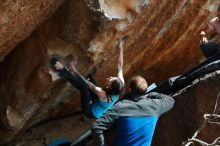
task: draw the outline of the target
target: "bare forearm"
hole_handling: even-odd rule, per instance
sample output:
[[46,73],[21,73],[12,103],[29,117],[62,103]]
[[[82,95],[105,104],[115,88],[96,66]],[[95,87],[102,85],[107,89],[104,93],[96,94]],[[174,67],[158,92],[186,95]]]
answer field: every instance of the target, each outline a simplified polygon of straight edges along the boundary
[[120,43],[119,48],[119,52],[118,65],[118,71],[122,69],[123,67],[123,47]]
[[118,62],[118,70],[122,69],[123,67],[123,62],[124,64],[123,59],[123,48],[120,48],[120,50]]
[[123,46],[124,42],[120,42],[118,48],[119,46],[119,52],[118,67],[118,76],[121,80],[124,85],[123,69]]

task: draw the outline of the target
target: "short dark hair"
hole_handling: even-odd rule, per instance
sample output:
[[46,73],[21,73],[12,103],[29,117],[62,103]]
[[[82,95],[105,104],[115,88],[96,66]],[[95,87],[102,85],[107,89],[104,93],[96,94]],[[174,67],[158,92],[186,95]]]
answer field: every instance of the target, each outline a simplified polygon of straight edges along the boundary
[[130,81],[130,85],[129,85],[131,89],[131,92],[139,95],[143,95],[147,93],[146,92],[148,87],[147,81],[141,76],[134,76]]
[[121,80],[121,79],[118,78],[114,80],[111,85],[111,94],[116,95],[120,94],[120,93],[122,90],[124,86],[124,85]]

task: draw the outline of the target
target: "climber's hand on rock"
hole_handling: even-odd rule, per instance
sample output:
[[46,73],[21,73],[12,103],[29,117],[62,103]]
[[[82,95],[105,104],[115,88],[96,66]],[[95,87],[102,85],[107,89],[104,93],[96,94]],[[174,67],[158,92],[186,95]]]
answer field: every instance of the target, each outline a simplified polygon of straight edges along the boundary
[[201,44],[207,44],[208,43],[208,39],[204,36],[203,35],[200,41]]
[[120,40],[119,43],[119,48],[122,48],[124,44],[124,40]]
[[200,34],[200,36],[205,36],[207,34],[203,31],[201,31]]

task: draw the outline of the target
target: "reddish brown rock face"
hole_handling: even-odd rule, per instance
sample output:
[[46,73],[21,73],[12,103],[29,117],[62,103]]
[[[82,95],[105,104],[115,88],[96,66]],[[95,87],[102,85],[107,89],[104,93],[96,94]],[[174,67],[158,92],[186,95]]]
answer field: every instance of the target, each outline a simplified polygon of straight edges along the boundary
[[[197,64],[201,57],[201,53],[199,47],[199,33],[207,24],[211,15],[215,15],[215,11],[213,11],[213,3],[204,0],[199,2],[191,1],[152,1],[144,8],[142,8],[141,14],[137,16],[135,20],[131,23],[126,23],[127,27],[122,32],[116,29],[107,27],[104,32],[97,36],[96,40],[92,40],[97,43],[101,42],[97,52],[102,52],[95,55],[98,60],[102,56],[108,60],[109,60],[106,65],[116,66],[116,55],[109,55],[108,50],[112,50],[116,43],[112,44],[113,41],[123,35],[129,35],[130,37],[125,48],[125,63],[129,61],[129,64],[125,64],[125,71],[127,76],[132,76],[135,74],[143,74],[150,82],[157,82],[165,79],[169,76],[172,76],[180,74],[194,65]],[[98,76],[107,74],[108,70],[103,70],[98,73]],[[112,34],[107,39],[103,33]],[[95,50],[94,44],[89,50]],[[118,23],[115,24],[111,23],[116,28]]]
[[106,16],[107,17],[111,19],[122,19],[126,18],[128,19],[132,19],[133,15],[140,13],[141,9],[141,6],[146,5],[148,0],[138,0],[140,1],[132,0],[119,0],[121,1],[115,0],[99,0],[100,7],[104,12]]
[[[209,114],[213,113],[216,102],[217,97],[220,91],[220,87],[219,83],[220,77],[220,72],[217,73],[210,74],[199,80],[195,80],[193,84],[173,96],[176,102],[174,108],[167,114],[161,117],[158,123],[154,136],[153,145],[158,146],[174,146],[181,145],[183,141],[185,141],[189,138],[191,138],[197,129],[201,127],[201,126],[204,121],[203,114]],[[198,134],[198,138],[206,142],[211,143],[219,136],[220,126],[216,124],[209,124]],[[218,104],[219,105],[219,101]]]
[[28,1],[28,0],[5,0],[0,2],[0,12],[1,10],[0,19],[0,60],[3,60],[6,55],[19,43],[29,36],[39,25],[50,17],[63,2],[63,0],[39,0],[35,1],[35,0]]
[[[77,68],[84,74],[88,73],[91,66],[98,66],[95,76],[100,86],[105,82],[106,77],[111,76],[116,74],[118,51],[116,47],[119,38],[128,35],[129,37],[124,47],[124,72],[126,80],[137,74],[142,75],[150,82],[159,82],[171,76],[178,75],[198,63],[202,56],[199,49],[199,33],[207,24],[210,19],[215,15],[215,11],[218,1],[200,0],[201,1],[179,0],[151,0],[139,1],[133,0],[129,1],[125,0],[118,1],[108,0],[107,1],[99,0],[100,4],[95,1],[86,0],[84,1],[71,0],[61,1],[52,0],[24,1],[15,1],[7,0],[0,3],[0,61],[1,72],[0,75],[1,112],[0,133],[0,144],[12,140],[16,134],[32,125],[44,120],[75,112],[80,109],[80,97],[74,88],[63,80],[58,79],[55,73],[50,69],[49,64],[50,56],[56,53],[63,57],[70,55],[78,57],[78,63]],[[113,19],[110,22],[103,18],[104,14],[112,18],[121,18],[117,20]],[[105,14],[100,13],[101,8]]]

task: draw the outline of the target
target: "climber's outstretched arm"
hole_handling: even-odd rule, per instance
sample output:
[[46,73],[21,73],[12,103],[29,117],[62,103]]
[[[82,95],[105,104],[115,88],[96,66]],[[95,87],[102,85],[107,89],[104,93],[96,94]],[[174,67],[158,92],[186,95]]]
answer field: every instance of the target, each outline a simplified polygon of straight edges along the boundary
[[118,45],[119,51],[118,66],[118,79],[119,77],[124,85],[123,69],[123,50],[124,40],[120,40],[119,44]]

